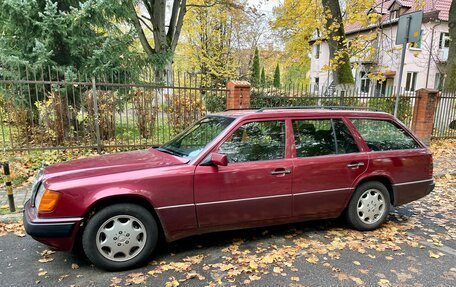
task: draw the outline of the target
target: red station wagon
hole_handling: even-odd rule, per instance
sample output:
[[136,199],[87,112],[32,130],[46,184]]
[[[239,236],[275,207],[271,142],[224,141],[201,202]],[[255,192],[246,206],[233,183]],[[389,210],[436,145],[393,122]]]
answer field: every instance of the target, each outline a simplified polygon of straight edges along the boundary
[[387,113],[352,110],[267,108],[269,109],[228,111],[207,116],[161,147],[71,161],[44,168],[39,174],[30,199],[25,205],[24,220],[27,233],[37,240],[59,250],[70,250],[80,240],[86,255],[95,265],[108,270],[120,270],[143,264],[148,261],[161,234],[168,242],[192,235],[223,230],[245,228],[344,216],[356,230],[373,230],[385,221],[391,206],[398,206],[426,196],[434,189],[432,155],[425,145],[410,132],[400,121]]

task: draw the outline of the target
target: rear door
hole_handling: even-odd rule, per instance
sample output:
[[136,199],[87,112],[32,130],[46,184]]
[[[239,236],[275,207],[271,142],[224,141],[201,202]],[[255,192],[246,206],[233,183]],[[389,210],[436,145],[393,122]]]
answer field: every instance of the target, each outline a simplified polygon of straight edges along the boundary
[[292,152],[294,156],[293,165],[293,215],[299,217],[321,217],[338,215],[343,209],[353,190],[352,186],[354,181],[365,172],[368,164],[368,152],[360,152],[362,148],[361,143],[357,143],[348,127],[342,118],[320,118],[316,119],[293,119],[292,124],[295,143]]

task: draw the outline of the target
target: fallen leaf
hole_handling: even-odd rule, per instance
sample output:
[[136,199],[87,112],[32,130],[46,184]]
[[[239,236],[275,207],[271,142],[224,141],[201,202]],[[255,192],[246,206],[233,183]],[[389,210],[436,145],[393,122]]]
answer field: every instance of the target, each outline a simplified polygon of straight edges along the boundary
[[75,263],[72,263],[71,268],[74,269],[79,269],[79,265]]

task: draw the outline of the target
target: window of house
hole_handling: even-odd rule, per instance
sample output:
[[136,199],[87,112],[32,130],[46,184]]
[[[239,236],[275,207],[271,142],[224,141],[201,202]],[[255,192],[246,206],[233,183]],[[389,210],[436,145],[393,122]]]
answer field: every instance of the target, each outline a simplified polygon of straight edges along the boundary
[[406,81],[406,85],[405,90],[408,91],[415,91],[416,87],[417,72],[408,72],[407,74]]
[[311,91],[315,92],[318,92],[319,90],[319,86],[320,82],[319,77],[314,77],[313,80],[313,88],[311,85],[311,89],[314,89]]
[[399,10],[392,10],[390,14],[390,20],[393,20],[399,18]]
[[445,75],[441,73],[436,73],[435,77],[435,81],[434,88],[437,90],[442,91],[444,83]]
[[299,157],[307,157],[328,155],[335,154],[342,154],[358,152],[359,151],[355,141],[350,132],[342,120],[338,119],[318,119],[314,120],[293,120],[293,129],[295,138],[296,156]]
[[364,93],[368,93],[369,91],[370,84],[370,80],[367,73],[363,71],[361,71],[360,74],[361,79],[360,83],[361,83],[360,87],[360,91]]
[[449,33],[446,33],[442,32],[441,34],[440,32],[439,49],[442,49],[449,48],[450,42],[450,40]]
[[385,120],[363,119],[351,119],[352,122],[358,130],[371,151],[403,150],[404,149],[414,149],[421,148],[417,142],[402,128],[395,123]]
[[319,59],[320,57],[320,51],[321,47],[320,44],[318,44],[314,46],[314,53],[315,59]]
[[261,161],[268,160],[283,159],[285,155],[285,121],[261,121],[257,122],[252,122],[244,124],[235,131],[219,148],[219,152],[227,156],[230,163],[254,161]]

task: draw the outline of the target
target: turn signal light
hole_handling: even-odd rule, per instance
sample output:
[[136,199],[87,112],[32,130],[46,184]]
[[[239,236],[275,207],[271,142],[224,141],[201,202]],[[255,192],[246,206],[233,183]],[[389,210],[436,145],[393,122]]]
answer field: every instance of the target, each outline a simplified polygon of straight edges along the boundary
[[39,204],[38,211],[41,212],[50,212],[54,210],[57,203],[59,197],[59,193],[54,191],[49,190],[45,190],[45,191],[43,195]]

